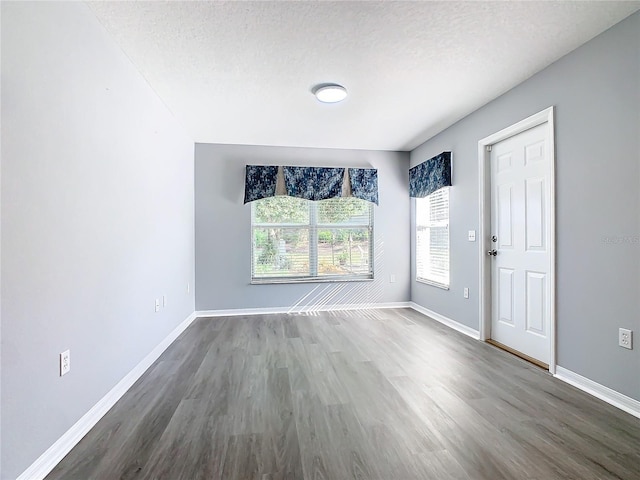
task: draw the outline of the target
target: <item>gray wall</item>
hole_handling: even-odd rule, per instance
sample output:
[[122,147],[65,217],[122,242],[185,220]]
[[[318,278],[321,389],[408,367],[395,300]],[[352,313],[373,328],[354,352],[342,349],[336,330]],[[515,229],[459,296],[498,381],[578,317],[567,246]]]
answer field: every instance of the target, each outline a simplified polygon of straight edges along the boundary
[[[559,365],[638,400],[640,396],[640,340],[631,352],[617,346],[619,326],[632,329],[640,339],[640,14],[636,13],[509,92],[464,119],[411,152],[411,166],[445,150],[454,151],[454,185],[451,190],[451,291],[446,291],[415,282],[412,269],[412,301],[474,328],[478,328],[478,267],[479,243],[467,242],[467,230],[479,227],[477,141],[552,105],[556,105],[557,323],[557,349]],[[465,301],[461,293],[466,285],[471,288],[471,298]],[[623,239],[622,243],[607,242],[606,238]],[[415,241],[412,237],[412,257],[415,252]]]
[[[16,478],[194,310],[194,293],[187,294],[187,282],[193,283],[194,258],[193,141],[181,131],[175,120],[100,25],[84,3],[2,3],[2,141],[1,290],[2,338],[2,479]],[[72,371],[61,379],[58,374],[58,353],[70,348]],[[167,307],[154,314],[154,299],[164,294],[169,298]]]
[[[397,302],[409,301],[409,240],[408,153],[275,147],[196,144],[195,168],[196,256],[196,310],[203,310],[290,307],[295,306],[311,308],[329,304],[351,304]],[[374,208],[375,261],[374,282],[250,285],[251,263],[250,205],[243,205],[245,164],[337,166],[372,167],[378,169],[380,205]],[[396,274],[396,283],[389,283],[389,274]]]

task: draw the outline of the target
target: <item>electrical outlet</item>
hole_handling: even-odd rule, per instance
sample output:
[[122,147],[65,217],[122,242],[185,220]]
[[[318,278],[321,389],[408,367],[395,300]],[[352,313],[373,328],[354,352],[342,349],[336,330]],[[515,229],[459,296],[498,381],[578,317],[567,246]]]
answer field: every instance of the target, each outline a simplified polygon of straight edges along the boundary
[[619,346],[624,348],[631,349],[633,348],[632,341],[632,336],[633,332],[630,330],[622,328],[619,328]]
[[390,280],[389,278],[390,283],[395,283],[396,281],[396,275],[394,274],[390,274]]
[[465,299],[468,299],[469,297],[469,288],[465,287],[463,291],[463,295]]
[[160,301],[159,299],[155,299],[155,312],[158,312],[160,309]]
[[60,353],[59,357],[60,361],[60,376],[62,376],[66,374],[70,371],[70,350],[66,350],[65,352]]

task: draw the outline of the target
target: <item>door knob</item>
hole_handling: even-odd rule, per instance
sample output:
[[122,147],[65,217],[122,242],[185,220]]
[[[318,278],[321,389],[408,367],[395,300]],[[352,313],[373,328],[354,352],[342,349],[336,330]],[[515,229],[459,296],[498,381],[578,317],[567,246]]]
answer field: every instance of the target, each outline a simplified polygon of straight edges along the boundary
[[497,254],[497,250],[493,249],[488,251],[487,250],[487,255],[492,256],[494,256],[494,258]]

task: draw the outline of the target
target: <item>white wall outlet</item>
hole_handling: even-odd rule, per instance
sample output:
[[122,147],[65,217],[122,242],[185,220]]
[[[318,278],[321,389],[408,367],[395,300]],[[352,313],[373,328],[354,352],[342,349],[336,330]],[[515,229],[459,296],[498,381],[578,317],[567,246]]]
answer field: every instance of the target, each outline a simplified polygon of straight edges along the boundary
[[162,307],[165,308],[166,308],[167,304],[167,299],[165,295],[163,295],[162,298]]
[[476,240],[476,231],[474,230],[469,230],[468,233],[468,241],[471,242],[475,242]]
[[624,348],[631,349],[633,348],[633,343],[632,341],[633,333],[630,329],[619,328],[619,346]]
[[160,309],[160,301],[159,299],[155,299],[155,312],[158,312]]
[[66,350],[65,352],[60,353],[59,357],[60,363],[60,376],[62,376],[66,374],[70,371],[70,350]]
[[389,281],[391,283],[395,283],[396,281],[396,275],[394,274],[390,274]]
[[468,299],[469,297],[469,288],[465,287],[463,290],[463,295],[465,299]]

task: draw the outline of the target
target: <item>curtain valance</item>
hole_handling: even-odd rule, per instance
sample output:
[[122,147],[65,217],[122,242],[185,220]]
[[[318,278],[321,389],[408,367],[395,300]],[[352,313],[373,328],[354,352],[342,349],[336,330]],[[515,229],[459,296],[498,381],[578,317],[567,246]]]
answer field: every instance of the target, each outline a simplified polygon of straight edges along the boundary
[[278,166],[264,166],[246,165],[244,204],[267,197],[275,196],[278,170]]
[[341,196],[344,176],[344,168],[301,167],[284,166],[283,169],[285,182],[286,192],[288,196],[296,197],[314,201],[322,200]]
[[286,195],[314,201],[338,197],[355,197],[378,204],[378,182],[376,169],[311,167],[246,165],[244,203],[278,195]]
[[378,194],[378,178],[376,169],[349,168],[348,173],[350,181],[349,184],[351,191],[351,196],[365,200],[379,205]]
[[451,186],[451,152],[442,152],[442,153],[417,165],[409,170],[409,188],[411,197],[423,198],[445,186]]

